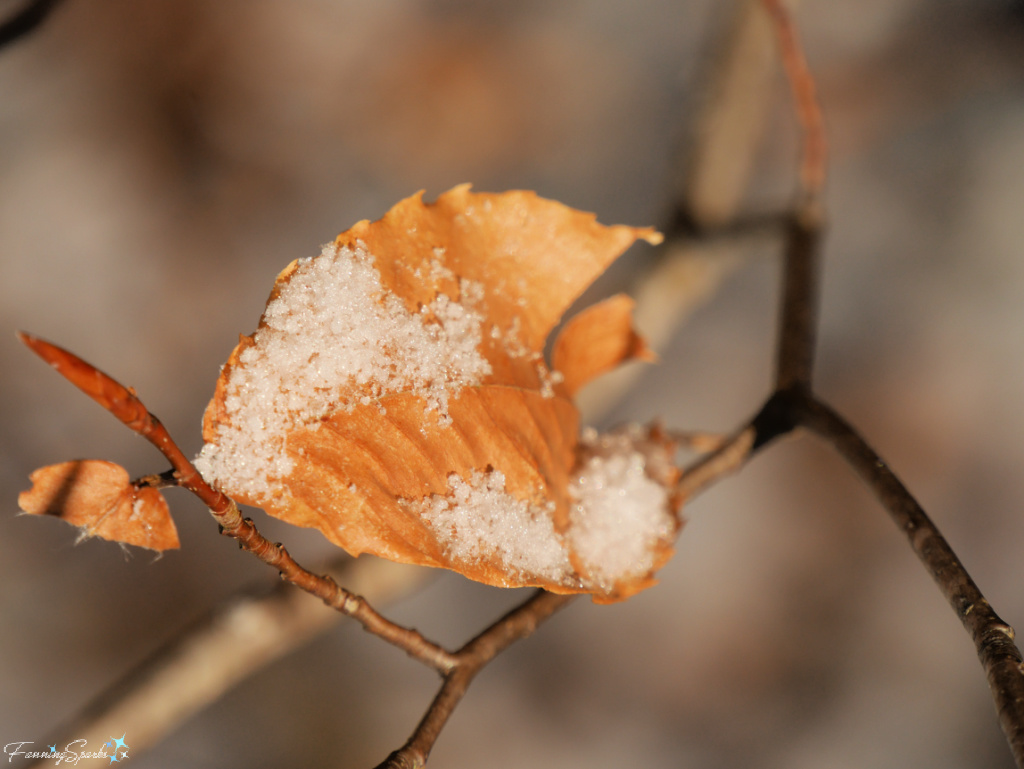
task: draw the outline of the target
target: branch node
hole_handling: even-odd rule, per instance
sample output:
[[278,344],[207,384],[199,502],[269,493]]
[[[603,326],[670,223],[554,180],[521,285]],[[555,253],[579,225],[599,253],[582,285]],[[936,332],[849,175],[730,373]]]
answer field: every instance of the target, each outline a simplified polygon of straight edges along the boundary
[[751,420],[755,435],[752,451],[757,451],[775,439],[791,432],[800,425],[803,407],[809,396],[809,390],[800,384],[776,391],[766,402],[759,413]]

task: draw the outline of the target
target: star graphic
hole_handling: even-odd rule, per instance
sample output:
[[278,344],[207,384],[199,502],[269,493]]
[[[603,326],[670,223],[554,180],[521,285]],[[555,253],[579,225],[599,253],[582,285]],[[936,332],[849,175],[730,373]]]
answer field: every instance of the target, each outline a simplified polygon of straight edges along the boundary
[[109,763],[118,762],[121,760],[117,757],[116,752],[114,754],[110,756],[110,760]]
[[56,752],[56,748],[55,745],[49,747],[51,753],[55,753]]
[[114,738],[115,748],[115,752],[122,747],[128,748],[125,741],[126,733],[120,738]]

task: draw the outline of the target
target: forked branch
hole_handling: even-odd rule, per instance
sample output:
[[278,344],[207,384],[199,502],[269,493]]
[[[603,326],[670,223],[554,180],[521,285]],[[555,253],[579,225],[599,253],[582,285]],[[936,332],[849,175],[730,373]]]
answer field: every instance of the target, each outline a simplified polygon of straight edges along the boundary
[[[1001,725],[1018,767],[1024,767],[1024,669],[1021,652],[1014,643],[1014,630],[998,616],[926,512],[869,444],[829,406],[813,393],[814,350],[816,342],[820,247],[824,216],[821,196],[825,179],[825,141],[821,114],[796,31],[780,0],[761,0],[775,23],[782,57],[792,89],[803,134],[800,191],[789,226],[783,269],[783,291],[777,347],[775,390],[752,421],[736,435],[755,434],[750,451],[736,453],[732,462],[723,459],[727,446],[687,471],[682,480],[703,487],[729,472],[733,472],[774,439],[802,427],[827,440],[866,482],[901,530],[970,635],[989,682]],[[715,473],[715,461],[721,469]]]
[[539,590],[529,600],[507,614],[455,653],[456,665],[445,677],[441,687],[413,734],[404,746],[390,755],[377,769],[418,769],[426,765],[429,754],[441,732],[477,674],[498,655],[512,644],[529,636],[545,621],[576,598],[572,595],[559,595]]

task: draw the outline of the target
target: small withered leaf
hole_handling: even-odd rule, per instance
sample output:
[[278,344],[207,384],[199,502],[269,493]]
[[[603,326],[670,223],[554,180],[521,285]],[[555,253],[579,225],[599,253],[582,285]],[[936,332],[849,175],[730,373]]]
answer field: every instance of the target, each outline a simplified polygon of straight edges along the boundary
[[133,486],[126,470],[117,464],[101,460],[76,460],[40,468],[31,473],[32,488],[19,494],[18,503],[23,512],[38,515],[52,515],[80,529],[83,537],[96,537],[159,551],[179,548],[179,539],[165,499],[157,488]]
[[630,360],[654,361],[656,357],[632,326],[633,299],[624,295],[616,295],[583,310],[566,323],[556,339],[552,355],[552,363],[555,370],[562,372],[564,385],[570,395],[574,395],[591,380]]
[[[195,464],[206,478],[232,497],[297,525],[312,527],[354,555],[370,553],[404,562],[449,568],[478,581],[501,586],[539,586],[559,593],[588,592],[600,600],[619,600],[653,583],[652,572],[665,561],[681,524],[667,484],[645,469],[649,458],[625,438],[601,452],[581,451],[578,413],[571,396],[589,380],[627,360],[652,358],[631,322],[632,300],[616,296],[570,320],[555,346],[553,369],[544,358],[544,344],[570,304],[636,239],[657,243],[661,236],[648,228],[600,225],[593,216],[528,192],[474,193],[464,184],[426,205],[419,194],[402,201],[377,222],[361,221],[325,248],[320,256],[291,263],[278,277],[256,333],[241,340],[222,371],[204,420],[205,445]],[[633,553],[610,569],[592,561],[615,551]],[[673,447],[665,441],[659,450],[670,462]]]

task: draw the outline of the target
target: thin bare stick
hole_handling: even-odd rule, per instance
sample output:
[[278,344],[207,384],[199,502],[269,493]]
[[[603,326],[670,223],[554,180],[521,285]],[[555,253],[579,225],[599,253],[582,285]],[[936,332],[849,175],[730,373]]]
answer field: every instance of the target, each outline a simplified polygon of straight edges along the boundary
[[792,219],[786,251],[783,305],[779,333],[776,390],[753,422],[756,435],[753,451],[799,426],[806,427],[828,441],[869,485],[902,531],[972,638],[992,691],[1000,721],[1018,767],[1024,767],[1024,668],[1020,651],[1013,642],[1014,630],[996,614],[942,535],[919,504],[867,442],[831,408],[811,394],[817,316],[819,250],[823,216],[822,193],[826,169],[824,130],[813,82],[791,20],[779,0],[762,0],[774,19],[787,74],[791,84],[804,137],[801,171],[801,194]]
[[817,100],[814,80],[809,70],[796,28],[781,0],[761,0],[769,14],[776,32],[780,53],[793,96],[797,116],[802,132],[802,145],[799,196],[788,229],[779,342],[776,366],[776,388],[781,391],[797,388],[810,389],[812,381],[817,325],[819,246],[824,216],[823,190],[827,171],[827,145],[820,105]]
[[74,354],[38,338],[19,332],[19,338],[60,373],[130,428],[154,444],[171,463],[177,483],[197,495],[207,506],[224,534],[238,541],[241,547],[278,571],[283,579],[311,594],[338,611],[359,621],[365,629],[402,649],[413,658],[445,674],[454,666],[454,657],[442,647],[429,641],[415,630],[403,627],[384,618],[363,598],[342,588],[330,577],[317,575],[300,566],[280,543],[273,543],[262,536],[251,519],[243,517],[234,501],[208,484],[181,451],[157,417],[151,414],[134,392]]
[[691,499],[713,483],[739,470],[749,457],[754,446],[757,435],[754,426],[748,426],[727,440],[715,450],[688,467],[681,475],[674,489],[675,495],[682,500]]
[[[126,731],[132,738],[132,753],[135,757],[165,737],[182,722],[221,697],[236,684],[336,625],[343,616],[286,583],[281,582],[264,594],[236,594],[203,619],[183,631],[87,705],[71,723],[63,725],[45,743],[64,746],[83,734],[105,734]],[[378,605],[394,601],[416,589],[428,574],[427,570],[371,557],[355,559],[345,557],[329,572]],[[45,765],[46,758],[35,763]]]
[[818,250],[822,231],[818,222],[795,216],[790,223],[786,249],[776,365],[776,388],[780,391],[795,389],[810,389],[812,383],[817,333],[818,282],[819,263]]
[[771,85],[778,66],[773,50],[772,29],[758,0],[742,0],[735,5],[727,35],[715,49],[710,70],[703,79],[702,89],[706,95],[699,107],[686,156],[686,175],[677,196],[675,226],[670,226],[667,233],[670,239],[679,231],[690,233],[724,225],[733,219],[747,190],[755,153],[762,136],[772,91]]
[[558,595],[539,590],[527,601],[504,616],[456,652],[456,665],[446,676],[439,691],[408,742],[400,749],[392,753],[377,769],[418,769],[426,765],[429,754],[449,718],[465,694],[476,675],[491,661],[512,644],[529,636],[546,620],[573,601],[576,596]]
[[[680,152],[678,179],[672,209],[665,224],[666,240],[648,267],[633,280],[628,292],[637,301],[633,319],[653,350],[664,351],[675,332],[693,312],[709,300],[734,271],[743,264],[745,252],[754,240],[777,236],[786,218],[777,214],[738,216],[739,207],[748,187],[755,154],[764,131],[772,90],[771,86],[778,67],[770,19],[758,0],[741,0],[730,11],[729,29],[721,42],[716,39],[713,59],[705,77],[705,98],[700,102],[685,154]],[[586,423],[596,423],[631,389],[645,369],[640,365],[629,365],[608,373],[586,387],[575,399]]]
[[1014,630],[997,615],[938,529],[919,504],[889,467],[857,432],[829,406],[819,400],[808,397],[803,404],[801,424],[831,444],[847,461],[875,493],[937,584],[972,639],[990,685],[1002,728],[1006,736],[1018,767],[1024,766],[1024,670],[1021,653],[1014,643]]
[[781,47],[804,134],[804,153],[801,171],[802,198],[792,224],[786,260],[784,300],[777,364],[778,390],[761,414],[765,441],[800,424],[828,440],[872,488],[944,594],[971,637],[989,681],[999,718],[1018,766],[1024,767],[1024,672],[1020,650],[1014,645],[1012,628],[998,617],[949,545],[915,499],[869,445],[836,412],[812,395],[813,351],[816,327],[818,249],[822,215],[821,195],[825,177],[825,141],[820,109],[814,94],[814,86],[793,25],[778,0],[763,0],[775,19]]
[[809,69],[796,27],[782,0],[761,0],[764,7],[770,14],[779,44],[780,54],[791,88],[796,108],[796,115],[802,131],[803,141],[800,175],[800,188],[805,198],[799,208],[818,208],[827,175],[827,144],[821,107],[817,99],[814,79]]

